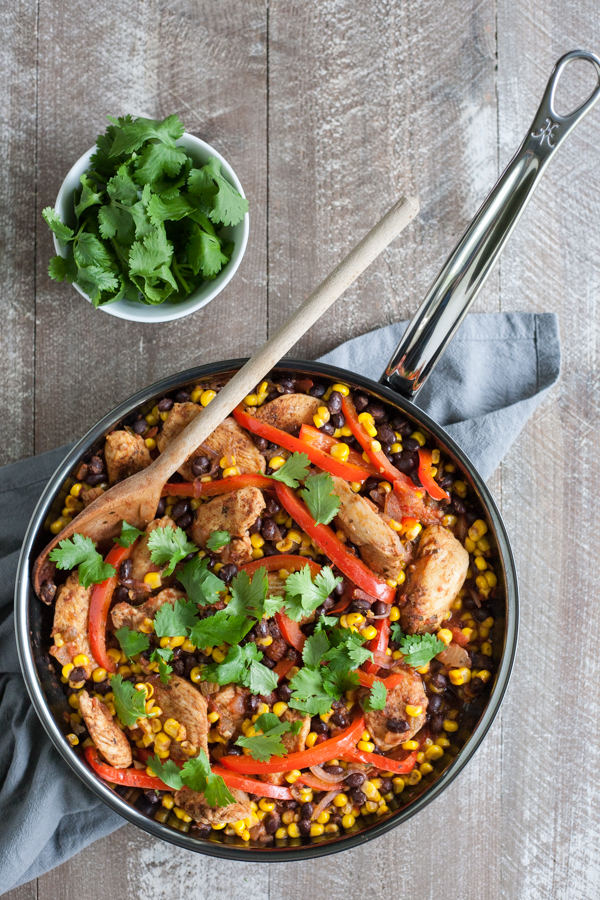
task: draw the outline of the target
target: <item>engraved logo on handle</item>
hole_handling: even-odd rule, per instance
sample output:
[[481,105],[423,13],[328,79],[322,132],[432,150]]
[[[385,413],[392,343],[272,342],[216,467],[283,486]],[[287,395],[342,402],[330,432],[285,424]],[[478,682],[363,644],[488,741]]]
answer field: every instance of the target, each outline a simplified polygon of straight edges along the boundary
[[539,139],[540,145],[541,146],[546,142],[550,148],[554,148],[556,144],[554,140],[555,130],[559,128],[559,123],[554,123],[551,118],[546,118],[545,125],[541,127],[537,132],[531,132],[531,137]]

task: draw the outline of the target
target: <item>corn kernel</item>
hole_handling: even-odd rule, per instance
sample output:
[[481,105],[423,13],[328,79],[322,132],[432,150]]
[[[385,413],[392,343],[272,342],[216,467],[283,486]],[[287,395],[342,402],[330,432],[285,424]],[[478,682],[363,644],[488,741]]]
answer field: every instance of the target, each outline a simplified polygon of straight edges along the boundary
[[258,802],[258,807],[262,810],[266,812],[270,812],[274,810],[276,805],[274,801],[266,798],[261,798]]
[[443,756],[444,752],[443,748],[437,744],[434,744],[425,751],[425,756],[427,760],[433,761],[437,760]]
[[419,770],[422,776],[430,774],[433,770],[433,766],[428,762],[424,762],[419,766]]
[[273,457],[269,460],[269,465],[272,470],[277,470],[281,468],[285,464],[286,460],[283,456],[278,455]]
[[374,639],[377,635],[377,630],[375,626],[369,625],[360,630],[361,636],[366,640],[370,640]]
[[445,731],[450,733],[458,731],[458,723],[448,718],[445,718],[443,724],[443,728]]
[[310,732],[306,738],[306,746],[311,749],[315,744],[319,735],[315,732]]
[[216,394],[217,393],[213,390],[208,389],[203,391],[200,398],[200,402],[203,407],[207,407],[211,401],[215,398]]
[[364,752],[373,753],[375,749],[375,744],[370,741],[366,741],[361,740],[357,744],[358,749]]
[[329,409],[325,406],[320,406],[317,410],[317,415],[322,419],[324,423],[328,423],[330,419],[330,413]]
[[488,656],[492,656],[492,647],[491,643],[487,642],[486,642],[481,645],[481,653],[484,655]]
[[181,726],[179,722],[173,718],[168,718],[164,723],[163,728],[164,732],[172,738],[176,739]]
[[401,745],[404,750],[413,751],[418,749],[419,745],[418,741],[410,739],[410,740],[404,741]]
[[285,774],[285,779],[288,783],[292,784],[296,782],[301,775],[300,770],[294,769]]
[[485,670],[480,670],[475,673],[473,673],[473,677],[477,677],[486,684],[489,680],[491,676],[490,671],[483,669]]
[[406,714],[410,717],[418,717],[422,712],[422,706],[412,705],[408,704],[410,705],[406,705],[405,710]]
[[231,466],[223,469],[223,478],[235,477],[240,474],[240,469],[235,466]]
[[69,743],[72,747],[77,746],[79,743],[79,738],[73,733],[69,733],[71,734],[66,735],[66,738]]
[[287,829],[283,827],[280,827],[275,833],[275,838],[278,840],[282,840],[286,838],[287,836]]
[[372,441],[371,439],[370,447],[373,452],[377,452],[381,451],[381,444],[378,440],[374,439]]
[[488,587],[491,589],[497,585],[497,578],[494,572],[489,569],[485,571],[484,576],[487,582]]
[[75,667],[73,663],[68,663],[63,666],[61,672],[62,670],[62,675],[67,679]]
[[448,629],[441,629],[437,632],[436,636],[441,640],[447,645],[451,643],[453,636],[452,632]]
[[341,807],[345,806],[348,801],[348,796],[344,793],[339,793],[333,800],[333,804],[337,807]]
[[264,546],[265,540],[259,533],[255,533],[251,535],[250,540],[251,544],[254,548],[258,549]]
[[352,491],[356,493],[358,493],[360,490],[362,486],[360,482],[350,482],[350,486]]
[[279,701],[274,704],[273,709],[273,713],[280,718],[288,707],[287,703],[283,702],[284,701]]
[[152,590],[154,590],[160,587],[162,582],[160,573],[156,572],[148,572],[144,577],[144,583],[148,585]]
[[348,460],[350,450],[349,446],[345,443],[334,444],[331,448],[330,453],[333,458],[339,461],[344,462]]
[[80,495],[82,488],[82,484],[77,482],[71,486],[70,491],[70,495],[76,498]]
[[417,441],[422,448],[426,444],[426,438],[420,431],[416,431],[411,434],[411,438]]
[[348,386],[344,384],[340,383],[336,383],[332,385],[332,391],[335,391],[345,397],[349,396],[350,390]]
[[163,807],[170,810],[174,807],[175,804],[173,796],[170,794],[164,794],[161,801]]
[[356,820],[354,815],[350,814],[347,814],[342,817],[342,825],[344,829],[351,829],[354,825]]
[[226,828],[226,823],[216,823],[211,825],[212,830],[222,830]]
[[403,778],[399,776],[392,778],[393,789],[394,793],[400,793],[404,790],[405,786],[405,782]]
[[400,618],[400,612],[399,607],[395,606],[391,606],[389,617],[391,622],[397,622]]
[[452,491],[462,498],[466,497],[467,490],[467,486],[464,482],[460,480],[456,480],[452,487]]
[[445,527],[450,528],[457,524],[457,516],[450,514],[446,514],[442,519],[442,525]]
[[474,631],[475,630],[470,627],[466,627],[461,629],[463,635],[466,637],[467,641],[471,641],[474,635]]

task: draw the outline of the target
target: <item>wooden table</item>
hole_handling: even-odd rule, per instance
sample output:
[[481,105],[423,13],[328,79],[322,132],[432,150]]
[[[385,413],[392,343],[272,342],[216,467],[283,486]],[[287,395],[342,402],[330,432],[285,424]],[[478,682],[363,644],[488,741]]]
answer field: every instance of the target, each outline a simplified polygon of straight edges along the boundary
[[[3,431],[1,462],[17,460],[76,438],[120,400],[165,374],[217,359],[249,355],[402,192],[417,192],[423,207],[418,221],[300,343],[296,353],[311,358],[366,330],[401,319],[414,309],[440,265],[522,138],[556,58],[573,47],[600,49],[600,8],[596,0],[463,0],[366,3],[362,0],[242,0],[104,1],[6,0],[1,7],[1,230]],[[177,850],[128,825],[47,875],[4,896],[13,900],[178,899],[280,900],[425,897],[465,900],[597,897],[600,889],[600,740],[598,554],[600,242],[600,109],[575,131],[555,161],[477,304],[477,311],[554,310],[560,313],[564,356],[562,380],[525,429],[491,482],[516,550],[522,596],[520,649],[507,699],[489,735],[468,768],[442,796],[411,822],[361,849],[303,865],[235,864]],[[104,127],[106,113],[163,116],[173,112],[232,161],[250,199],[251,237],[243,266],[224,294],[195,316],[159,328],[124,322],[90,308],[71,287],[52,283],[46,273],[52,245],[40,211],[54,199],[65,172]]]

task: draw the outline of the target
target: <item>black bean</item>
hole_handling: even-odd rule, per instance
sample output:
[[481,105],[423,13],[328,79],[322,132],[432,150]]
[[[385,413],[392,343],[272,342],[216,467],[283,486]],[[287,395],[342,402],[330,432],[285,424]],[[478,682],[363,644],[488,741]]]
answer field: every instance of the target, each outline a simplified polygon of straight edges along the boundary
[[[395,415],[391,417],[390,423],[394,430],[402,434],[410,434],[414,430],[412,426],[408,423],[406,419],[398,415]],[[408,432],[405,430],[408,428]]]
[[365,410],[369,403],[368,399],[365,395],[359,394],[354,396],[354,405],[358,413]]
[[379,788],[380,794],[384,795],[390,792],[393,787],[391,778],[382,778],[381,780],[382,782]]
[[268,441],[264,438],[257,435],[253,435],[253,439],[255,446],[258,451],[262,453],[266,450],[268,445]]
[[388,612],[389,612],[389,605],[381,601],[377,601],[371,606],[371,610],[375,616],[381,616]]
[[273,811],[266,816],[263,821],[267,834],[274,834],[278,830],[281,825],[281,817],[277,811]]
[[161,798],[161,794],[155,790],[148,790],[143,793],[149,801],[154,804],[160,802]]
[[312,802],[306,802],[302,804],[300,810],[300,814],[302,819],[310,819],[312,816],[314,810],[314,806]]
[[404,450],[413,452],[417,452],[421,448],[419,443],[416,439],[409,437],[403,438],[403,446]]
[[302,836],[306,836],[310,835],[312,824],[310,819],[304,818],[297,823],[299,832]]
[[482,607],[473,611],[473,618],[480,623],[484,621],[489,615],[489,611],[486,607]]
[[383,420],[386,415],[383,405],[376,401],[371,401],[368,407],[368,411],[372,416],[375,421]]
[[344,583],[343,581],[338,583],[337,583],[334,589],[333,593],[334,593],[338,596],[342,595],[345,589]]
[[173,399],[165,397],[157,404],[159,412],[164,412],[169,411],[173,407],[174,403]]
[[278,697],[283,701],[286,702],[290,699],[292,695],[292,691],[287,684],[283,684],[278,687],[277,692]]
[[474,668],[492,671],[493,667],[493,662],[491,658],[482,654],[474,653],[470,653],[471,661]]
[[129,602],[129,592],[127,588],[120,584],[115,590],[113,594],[113,600],[117,602]]
[[335,433],[335,428],[331,422],[323,424],[319,430],[323,433],[327,435],[331,436]]
[[268,541],[278,541],[282,539],[282,534],[280,529],[272,517],[263,517],[261,525],[261,533],[264,539]]
[[443,730],[443,726],[444,718],[443,714],[435,714],[431,719],[429,724],[429,728],[432,733],[438,733]]
[[327,400],[327,408],[331,414],[339,413],[342,408],[342,396],[339,392],[335,390],[331,392],[328,402]]
[[259,515],[255,521],[250,527],[248,532],[250,535],[257,534],[261,532],[262,524],[262,519]]
[[354,599],[350,605],[349,612],[363,612],[371,608],[371,604],[367,600],[358,598],[360,599]]
[[132,424],[132,429],[136,434],[140,435],[144,433],[148,429],[148,425],[145,418],[141,418],[136,421]]
[[100,458],[100,456],[97,455],[93,456],[88,465],[88,471],[93,474],[98,474],[105,471],[105,467],[104,460]]
[[195,477],[198,477],[202,475],[207,473],[211,466],[210,458],[201,455],[195,458],[192,463],[192,472]]
[[346,778],[344,782],[347,787],[352,789],[355,788],[360,788],[364,783],[366,779],[366,775],[361,772],[356,772],[351,774]]
[[357,788],[351,791],[350,796],[353,802],[359,806],[363,804],[367,801],[367,796],[363,792],[363,791]]
[[275,662],[266,656],[263,656],[262,660],[261,661],[262,665],[263,665],[268,668],[271,669],[275,668],[276,664]]
[[320,383],[316,383],[309,389],[308,394],[316,398],[321,398],[325,394],[326,390],[326,386]]
[[164,515],[166,507],[166,498],[162,497],[159,502],[156,512],[156,518],[160,518]]
[[333,425],[335,429],[340,429],[344,427],[346,423],[345,416],[341,413],[336,413],[331,415],[330,423]]
[[342,816],[338,813],[332,813],[329,820],[329,824],[335,824],[339,826],[341,825],[342,821]]
[[100,474],[91,474],[87,476],[85,480],[88,485],[92,486],[96,486],[105,482],[107,477],[105,472]]
[[193,822],[191,825],[191,830],[194,834],[196,836],[204,838],[208,837],[212,833],[212,828],[209,824],[203,823],[197,823]]
[[477,603],[473,597],[466,595],[463,599],[462,605],[466,610],[473,611],[478,608]]
[[428,713],[432,714],[432,715],[440,711],[443,704],[443,700],[441,696],[437,694],[433,694],[433,695],[429,697],[428,708]]
[[172,662],[173,673],[178,676],[183,676],[185,672],[185,662],[181,659],[177,659]]
[[283,801],[283,805],[285,809],[289,810],[293,810],[297,808],[299,803],[295,800],[291,799]]
[[389,718],[387,724],[388,730],[393,733],[401,734],[409,730],[410,726],[408,724],[404,719],[400,718]]
[[191,396],[186,390],[181,390],[176,393],[175,400],[178,403],[185,403],[191,401]]
[[430,682],[435,689],[439,691],[445,690],[447,686],[447,680],[445,676],[441,673],[437,673],[432,676]]
[[341,710],[335,712],[330,719],[331,723],[339,727],[347,727],[350,723],[349,719],[348,714]]
[[233,741],[228,744],[227,749],[227,755],[243,755],[243,751],[241,747],[236,746]]
[[451,508],[458,516],[466,514],[466,505],[463,500],[456,495],[453,495]]
[[228,585],[238,572],[238,566],[232,563],[224,565],[220,570],[218,574],[222,581],[223,581]]
[[182,516],[176,520],[177,525],[184,531],[190,527],[193,521],[193,515],[190,513],[186,513]]
[[110,682],[107,677],[104,681],[97,683],[95,681],[93,688],[94,691],[103,695],[107,693],[113,689]]
[[78,666],[73,668],[69,674],[68,679],[71,686],[80,684],[80,683],[85,681],[87,677],[86,669],[82,666]]
[[122,582],[131,579],[133,566],[131,559],[125,559],[121,564],[119,568],[119,578]]
[[321,611],[325,612],[331,609],[335,606],[335,602],[333,598],[327,596],[323,602],[321,606]]
[[135,801],[134,806],[147,817],[153,815],[156,810],[156,805],[158,801],[151,801],[143,792]]
[[249,713],[254,714],[258,708],[259,702],[259,698],[255,695],[249,695],[246,704],[246,708]]
[[465,514],[465,517],[468,525],[471,526],[477,520],[478,516],[478,514],[472,510],[468,510]]
[[182,516],[190,510],[190,502],[186,499],[181,499],[174,504],[172,508],[171,514],[172,518],[176,520]]
[[279,555],[279,552],[274,545],[270,542],[266,542],[261,549],[263,550],[263,556],[268,557]]
[[416,468],[410,473],[410,477],[416,487],[420,487],[422,486],[418,473],[417,469]]
[[274,516],[281,511],[281,506],[279,502],[274,498],[268,498],[266,506],[266,510],[269,516]]
[[334,765],[323,766],[323,771],[324,771],[331,775],[341,775],[345,771],[342,766]]
[[454,480],[451,475],[447,474],[438,480],[438,483],[444,490],[448,491],[452,487]]
[[184,665],[184,675],[188,677],[193,669],[198,665],[198,658],[195,654],[191,653],[186,653],[183,655]]
[[373,476],[369,476],[364,483],[364,490],[367,495],[373,490],[378,490],[378,487],[380,480],[379,478]]

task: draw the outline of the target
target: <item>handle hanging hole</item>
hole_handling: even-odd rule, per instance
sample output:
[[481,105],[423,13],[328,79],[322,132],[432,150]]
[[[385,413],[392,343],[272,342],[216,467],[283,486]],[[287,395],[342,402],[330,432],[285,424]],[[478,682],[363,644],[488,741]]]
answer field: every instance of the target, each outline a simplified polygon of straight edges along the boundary
[[600,80],[599,74],[592,62],[584,58],[568,60],[558,75],[554,90],[552,105],[555,113],[562,117],[568,117],[578,112],[581,107],[585,105],[592,95],[598,88]]

